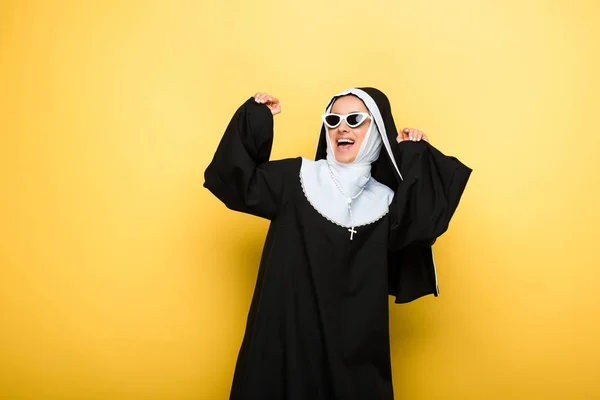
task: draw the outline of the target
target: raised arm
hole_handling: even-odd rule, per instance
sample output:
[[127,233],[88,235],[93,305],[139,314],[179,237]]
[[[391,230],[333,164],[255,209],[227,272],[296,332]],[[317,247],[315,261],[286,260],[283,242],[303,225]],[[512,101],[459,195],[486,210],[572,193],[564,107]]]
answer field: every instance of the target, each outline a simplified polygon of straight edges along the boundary
[[472,170],[454,157],[446,156],[426,141],[418,141],[404,140],[399,143],[401,156],[399,167],[404,179],[397,190],[394,200],[390,206],[392,221],[389,246],[391,250],[400,250],[409,245],[418,245],[428,247],[441,235],[447,230],[450,221],[458,205]]
[[226,129],[212,161],[205,171],[205,186],[230,209],[272,219],[277,215],[285,196],[285,171],[290,169],[290,164],[295,160],[269,161],[273,138],[273,115],[281,111],[279,100],[264,94],[258,94],[248,100],[237,110]]
[[468,181],[471,170],[454,157],[446,156],[428,143],[427,136],[417,129],[403,129],[398,136],[400,155],[396,160],[404,179],[398,188],[390,208],[391,223],[388,262],[388,275],[389,294],[394,295],[396,303],[406,303],[429,294],[439,295],[439,291],[435,261],[433,257],[432,246],[436,239],[446,231]]

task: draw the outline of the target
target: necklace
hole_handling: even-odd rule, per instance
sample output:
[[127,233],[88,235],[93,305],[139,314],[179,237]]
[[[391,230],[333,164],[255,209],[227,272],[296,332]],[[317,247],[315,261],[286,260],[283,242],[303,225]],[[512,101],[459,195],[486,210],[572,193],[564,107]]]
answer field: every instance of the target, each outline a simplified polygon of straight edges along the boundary
[[370,176],[357,194],[353,196],[348,196],[343,190],[338,182],[335,178],[331,169],[331,165],[327,164],[331,178],[338,189],[347,199],[348,207],[349,214],[351,223],[351,228],[347,230],[350,232],[350,240],[353,240],[353,235],[358,232],[354,228],[355,226],[351,206],[353,201],[361,195],[370,179]]

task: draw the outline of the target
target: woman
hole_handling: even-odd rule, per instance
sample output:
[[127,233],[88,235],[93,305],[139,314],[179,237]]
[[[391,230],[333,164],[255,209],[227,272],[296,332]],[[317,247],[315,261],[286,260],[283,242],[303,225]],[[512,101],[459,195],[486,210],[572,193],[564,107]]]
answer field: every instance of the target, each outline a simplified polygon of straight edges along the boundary
[[281,111],[280,101],[265,93],[258,93],[239,108],[231,121],[205,174],[205,186],[231,209],[271,219],[244,336],[238,357],[230,399],[289,399],[316,400],[393,399],[388,322],[388,293],[395,296],[397,303],[404,303],[428,294],[438,295],[437,279],[430,245],[446,230],[472,171],[453,157],[447,157],[430,145],[421,131],[407,128],[397,135],[389,101],[383,93],[373,88],[353,88],[335,95],[326,108],[317,147],[316,161],[300,158],[269,161],[273,137],[273,116]]

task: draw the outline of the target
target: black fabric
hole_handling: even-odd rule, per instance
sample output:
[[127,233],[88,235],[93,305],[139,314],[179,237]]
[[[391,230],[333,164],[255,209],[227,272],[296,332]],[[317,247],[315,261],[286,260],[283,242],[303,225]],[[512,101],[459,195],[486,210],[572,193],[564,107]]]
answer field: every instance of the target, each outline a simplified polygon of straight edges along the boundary
[[205,173],[205,186],[231,209],[267,218],[271,221],[259,268],[256,285],[235,370],[230,399],[345,400],[393,399],[389,344],[388,291],[401,301],[429,294],[435,282],[426,254],[437,234],[444,231],[460,197],[463,173],[457,161],[451,161],[428,145],[409,143],[394,146],[407,176],[402,184],[395,184],[396,197],[389,213],[374,223],[357,227],[352,242],[348,229],[330,222],[312,207],[303,192],[300,180],[301,158],[268,161],[273,135],[273,119],[269,109],[251,98],[238,109],[227,128],[215,155]]
[[282,172],[290,161],[276,161],[268,162],[272,146],[273,136],[273,118],[269,109],[256,103],[251,98],[237,112],[227,128],[211,163],[205,171],[205,186],[230,209],[270,219],[275,217],[284,195],[285,182]]
[[389,293],[395,297],[395,303],[406,303],[428,294],[438,295],[439,291],[436,275],[435,264],[431,247],[437,238],[446,231],[468,181],[471,170],[455,158],[445,156],[426,141],[417,142],[403,141],[398,146],[400,156],[397,161],[404,179],[399,185],[390,208],[392,224],[390,229],[389,256]]

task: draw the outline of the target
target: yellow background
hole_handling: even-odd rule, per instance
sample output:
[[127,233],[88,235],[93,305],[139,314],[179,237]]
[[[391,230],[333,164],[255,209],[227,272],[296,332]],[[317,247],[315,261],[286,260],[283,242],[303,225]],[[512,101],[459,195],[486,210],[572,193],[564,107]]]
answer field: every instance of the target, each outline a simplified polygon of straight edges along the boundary
[[273,158],[313,156],[322,110],[332,94],[349,86],[377,86],[390,96],[398,125],[420,128],[444,153],[457,156],[475,170],[449,231],[435,245],[442,296],[390,307],[395,394],[398,399],[600,399],[600,304],[599,279],[600,197],[600,95],[600,6],[593,0],[318,1],[1,1],[0,6],[0,269],[0,399],[227,399],[268,222],[226,210],[203,186],[203,173],[234,110],[256,91],[267,91],[281,98],[284,112],[277,119]]

